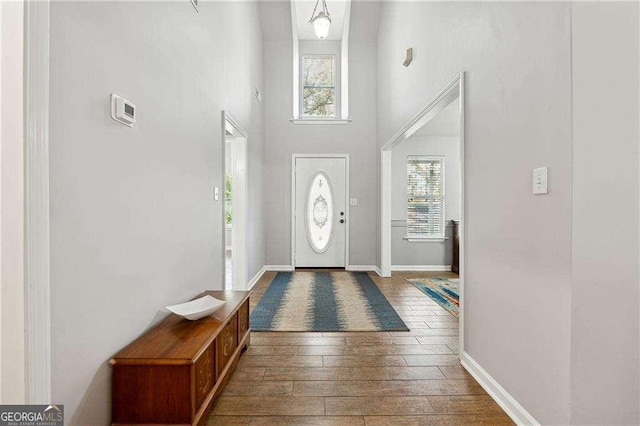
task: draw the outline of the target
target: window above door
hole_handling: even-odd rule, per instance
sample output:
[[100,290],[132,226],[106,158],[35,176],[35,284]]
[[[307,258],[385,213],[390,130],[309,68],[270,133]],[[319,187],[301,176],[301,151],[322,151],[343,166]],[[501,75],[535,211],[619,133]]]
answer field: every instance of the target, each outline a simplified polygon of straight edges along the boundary
[[302,55],[301,58],[301,110],[303,118],[336,118],[338,115],[337,109],[339,104],[337,86],[337,63],[335,55]]
[[348,88],[348,40],[294,40],[293,47],[294,58],[293,93],[293,118],[289,121],[294,124],[312,125],[323,124],[335,125],[346,124],[352,121],[349,117]]

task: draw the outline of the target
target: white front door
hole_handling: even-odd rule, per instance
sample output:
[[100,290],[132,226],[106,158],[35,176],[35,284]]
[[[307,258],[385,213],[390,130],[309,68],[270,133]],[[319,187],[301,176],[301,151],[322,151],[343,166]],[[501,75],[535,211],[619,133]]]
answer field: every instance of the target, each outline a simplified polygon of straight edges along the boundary
[[346,158],[304,157],[295,159],[294,185],[295,191],[295,209],[294,220],[295,238],[294,267],[345,267],[347,206],[346,201],[346,180],[347,169]]

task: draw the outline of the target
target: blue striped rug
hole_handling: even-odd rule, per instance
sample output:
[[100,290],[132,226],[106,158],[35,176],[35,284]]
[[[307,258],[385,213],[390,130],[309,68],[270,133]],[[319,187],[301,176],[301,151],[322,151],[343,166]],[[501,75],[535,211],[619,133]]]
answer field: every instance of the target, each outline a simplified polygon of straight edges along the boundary
[[280,272],[274,279],[251,314],[250,323],[252,331],[394,331],[409,331],[407,327],[377,286],[366,273],[336,272]]
[[449,278],[433,277],[431,278],[425,278],[407,279],[407,280],[457,318],[459,317],[459,278]]

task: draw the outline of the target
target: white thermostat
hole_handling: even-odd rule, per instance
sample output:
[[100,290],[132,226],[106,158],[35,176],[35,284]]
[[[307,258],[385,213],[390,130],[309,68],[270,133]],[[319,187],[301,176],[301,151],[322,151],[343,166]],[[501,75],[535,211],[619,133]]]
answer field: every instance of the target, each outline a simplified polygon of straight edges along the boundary
[[136,120],[136,109],[135,105],[123,98],[115,94],[111,94],[111,117],[115,120],[130,127],[132,127]]

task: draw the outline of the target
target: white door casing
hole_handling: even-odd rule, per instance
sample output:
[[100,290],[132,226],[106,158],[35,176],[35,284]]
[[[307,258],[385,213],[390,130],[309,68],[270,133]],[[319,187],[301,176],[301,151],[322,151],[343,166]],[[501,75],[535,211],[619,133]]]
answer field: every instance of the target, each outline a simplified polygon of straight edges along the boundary
[[[245,290],[248,285],[248,262],[246,252],[247,205],[248,189],[248,177],[247,154],[248,134],[240,124],[227,112],[222,111],[222,159],[226,155],[225,150],[230,148],[232,157],[231,172],[233,185],[232,208],[233,212],[232,243],[232,286],[234,290]],[[223,164],[221,176],[222,180],[222,191],[218,194],[221,201],[223,231],[222,236],[222,288],[224,289],[226,277],[226,235],[224,193],[226,174],[226,168]],[[226,144],[227,136],[227,128],[234,133],[230,143]]]
[[243,290],[247,289],[248,281],[248,263],[246,251],[246,235],[248,180],[247,179],[247,137],[238,138],[231,143],[232,172],[233,192],[232,200],[233,222],[231,239],[233,248],[232,251],[232,273],[233,289],[239,290]]
[[348,212],[347,207],[348,158],[344,156],[327,157],[309,156],[298,156],[293,158],[293,174],[292,178],[293,188],[293,267],[345,267],[347,263]]
[[459,134],[461,173],[461,207],[459,267],[459,350],[460,354],[464,354],[465,299],[466,271],[465,265],[466,251],[466,218],[465,159],[465,73],[461,72],[421,110],[381,148],[380,164],[381,170],[381,193],[380,214],[381,244],[380,269],[378,274],[383,277],[391,277],[391,195],[392,191],[391,180],[391,151],[421,128],[452,102],[457,102],[459,106]]
[[51,404],[51,319],[50,296],[50,235],[49,212],[49,30],[50,13],[49,0],[24,2],[24,32],[25,120],[25,144],[24,148],[25,180],[25,271],[26,347],[26,402],[30,404]]

